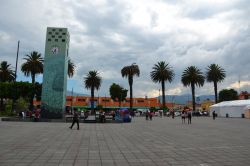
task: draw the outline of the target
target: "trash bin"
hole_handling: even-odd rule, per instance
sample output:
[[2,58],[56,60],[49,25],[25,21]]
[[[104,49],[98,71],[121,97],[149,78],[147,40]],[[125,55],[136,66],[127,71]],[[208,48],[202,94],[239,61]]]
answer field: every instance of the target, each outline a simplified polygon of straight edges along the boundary
[[244,117],[245,119],[245,114],[241,114],[243,119]]
[[226,115],[226,118],[230,117],[229,116],[228,112]]

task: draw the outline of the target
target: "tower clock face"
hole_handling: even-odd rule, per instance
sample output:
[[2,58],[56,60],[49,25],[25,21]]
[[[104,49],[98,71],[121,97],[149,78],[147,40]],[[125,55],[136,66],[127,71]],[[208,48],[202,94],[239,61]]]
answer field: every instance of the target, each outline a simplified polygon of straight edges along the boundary
[[60,49],[56,46],[53,46],[51,49],[52,54],[56,55],[57,53],[58,55],[59,50]]

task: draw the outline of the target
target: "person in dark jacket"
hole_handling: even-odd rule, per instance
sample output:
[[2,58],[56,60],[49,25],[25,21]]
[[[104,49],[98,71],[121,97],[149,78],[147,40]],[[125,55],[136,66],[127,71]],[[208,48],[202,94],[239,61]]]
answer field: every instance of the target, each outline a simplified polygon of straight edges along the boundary
[[68,128],[72,129],[72,127],[73,127],[76,122],[77,124],[77,130],[79,130],[79,115],[77,111],[76,110],[75,108],[74,110],[73,116],[73,120],[72,125]]
[[188,110],[187,116],[188,118],[188,124],[191,124],[192,114],[191,110]]
[[213,120],[215,120],[216,115],[215,111],[212,112]]

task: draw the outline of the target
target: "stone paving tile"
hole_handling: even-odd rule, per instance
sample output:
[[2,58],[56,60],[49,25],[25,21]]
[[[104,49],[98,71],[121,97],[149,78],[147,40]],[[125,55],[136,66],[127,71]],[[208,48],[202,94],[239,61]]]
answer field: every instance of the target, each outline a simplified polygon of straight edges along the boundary
[[81,165],[92,166],[112,166],[155,165],[160,166],[171,165],[200,166],[243,165],[247,166],[250,165],[250,146],[248,143],[250,139],[250,134],[249,129],[250,123],[250,119],[230,118],[217,118],[215,121],[210,118],[198,117],[194,117],[192,125],[182,124],[180,118],[170,119],[172,118],[156,118],[151,121],[147,121],[143,118],[136,118],[132,123],[120,124],[80,124],[80,130],[68,130],[69,123],[50,123],[0,122],[0,165],[30,165],[34,166],[39,165],[47,165],[76,166]]

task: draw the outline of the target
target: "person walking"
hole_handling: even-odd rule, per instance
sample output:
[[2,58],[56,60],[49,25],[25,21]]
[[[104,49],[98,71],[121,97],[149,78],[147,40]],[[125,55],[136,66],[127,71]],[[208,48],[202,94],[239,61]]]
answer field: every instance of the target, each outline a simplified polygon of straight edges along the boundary
[[145,117],[146,115],[146,119],[147,121],[149,117],[149,113],[147,109],[146,113]]
[[187,116],[188,118],[188,124],[191,124],[192,114],[191,110],[188,110]]
[[34,121],[37,122],[39,121],[40,117],[40,111],[37,109],[35,112]]
[[182,124],[185,124],[186,113],[184,109],[181,114],[182,122]]
[[149,118],[152,122],[153,113],[154,114],[152,110],[149,114]]
[[72,125],[68,128],[72,129],[72,127],[73,127],[76,122],[77,124],[77,130],[79,130],[79,115],[77,111],[76,112],[76,108],[74,108],[73,119]]
[[175,115],[175,111],[173,109],[172,111],[171,109],[172,119],[174,119]]
[[216,115],[215,111],[212,112],[213,120],[215,120]]

